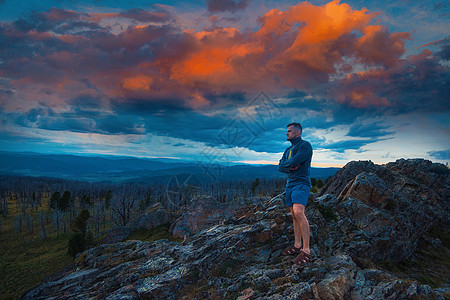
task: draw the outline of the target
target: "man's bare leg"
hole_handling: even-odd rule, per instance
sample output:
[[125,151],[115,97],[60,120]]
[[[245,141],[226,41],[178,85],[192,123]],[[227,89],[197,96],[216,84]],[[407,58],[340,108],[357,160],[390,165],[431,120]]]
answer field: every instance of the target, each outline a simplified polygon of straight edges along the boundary
[[293,208],[293,206],[290,207],[291,215],[293,220],[294,238],[295,238],[294,247],[299,248],[303,247],[302,246],[302,238],[300,224],[296,217],[295,216]]
[[[295,219],[299,226],[300,235],[302,242],[303,240],[302,250],[308,254],[310,254],[310,244],[309,246],[310,238],[310,230],[309,223],[305,215],[305,208],[306,207],[301,204],[294,203],[292,208],[293,214],[292,212],[293,218],[294,219]],[[294,226],[294,234],[295,232],[295,224]]]

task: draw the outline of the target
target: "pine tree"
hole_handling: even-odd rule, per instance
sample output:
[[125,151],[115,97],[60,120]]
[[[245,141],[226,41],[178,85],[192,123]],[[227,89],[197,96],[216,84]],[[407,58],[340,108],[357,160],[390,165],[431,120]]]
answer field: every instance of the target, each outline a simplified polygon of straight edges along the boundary
[[68,244],[68,253],[75,257],[77,253],[84,251],[87,247],[90,241],[90,236],[87,232],[87,226],[89,217],[90,219],[90,214],[88,210],[82,210],[78,216],[75,219],[72,229],[74,232]]

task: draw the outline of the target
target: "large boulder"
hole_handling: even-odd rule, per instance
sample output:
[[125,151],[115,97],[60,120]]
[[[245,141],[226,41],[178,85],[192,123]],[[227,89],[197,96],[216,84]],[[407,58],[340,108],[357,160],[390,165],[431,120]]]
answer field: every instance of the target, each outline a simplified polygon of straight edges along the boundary
[[136,218],[130,222],[130,227],[132,230],[141,229],[151,229],[161,225],[170,223],[174,221],[175,217],[172,213],[168,211],[159,203],[158,203],[146,210],[144,214]]
[[194,201],[191,206],[182,208],[181,216],[173,222],[170,228],[170,232],[177,237],[183,238],[220,223],[233,215],[238,206],[236,203],[222,203],[218,202],[212,197],[203,196]]
[[416,159],[417,160],[401,160],[385,165],[376,165],[369,161],[350,162],[333,176],[322,191],[318,199],[321,204],[334,209],[338,214],[340,221],[340,230],[352,238],[346,247],[360,257],[373,258],[380,260],[400,261],[410,257],[414,252],[418,244],[419,239],[434,225],[441,224],[449,224],[449,204],[447,195],[449,190],[449,172],[446,166],[439,164],[434,164],[429,161]]
[[335,174],[326,184],[321,191],[320,195],[330,194],[339,195],[349,182],[353,180],[357,175],[363,172],[374,172],[377,167],[373,162],[369,161],[353,161],[348,163]]
[[438,194],[443,200],[450,198],[450,192],[449,188],[450,184],[450,171],[448,167],[439,163],[432,163],[431,161],[423,159],[400,159],[395,162],[386,163],[386,168],[391,170],[428,187]]
[[129,237],[131,233],[139,229],[144,229],[149,230],[164,224],[168,224],[172,222],[175,218],[173,214],[165,209],[160,203],[156,203],[156,204],[150,207],[141,215],[131,220],[128,226],[116,226],[110,229],[106,232],[105,236],[102,241],[102,244],[109,244],[123,241]]
[[367,204],[372,205],[379,206],[387,202],[387,200],[395,197],[388,188],[388,187],[384,180],[377,176],[376,173],[366,172],[362,172],[356,176],[356,177],[349,181],[345,187],[341,192],[338,197],[338,198],[342,200],[349,196],[354,197]]
[[[450,171],[445,165],[436,163],[422,159],[400,159],[395,162],[392,162],[385,165],[376,165],[370,161],[354,161],[350,162],[337,172],[328,182],[321,191],[320,195],[331,194],[338,196],[344,191],[344,197],[350,185],[361,184],[380,192],[385,188],[385,193],[379,193],[380,198],[384,201],[379,200],[376,202],[384,202],[390,199],[401,198],[406,201],[417,200],[426,200],[434,202],[448,202],[450,191]],[[362,173],[365,174],[355,182],[356,178]],[[366,180],[372,181],[368,185],[362,182]]]

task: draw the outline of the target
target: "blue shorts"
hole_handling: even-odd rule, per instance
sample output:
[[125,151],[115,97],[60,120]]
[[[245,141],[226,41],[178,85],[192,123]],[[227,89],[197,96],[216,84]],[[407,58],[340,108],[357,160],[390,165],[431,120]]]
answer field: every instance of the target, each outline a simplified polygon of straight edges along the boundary
[[287,207],[293,206],[293,203],[301,204],[306,207],[308,200],[310,192],[310,186],[306,185],[294,185],[296,186],[286,188],[285,203]]

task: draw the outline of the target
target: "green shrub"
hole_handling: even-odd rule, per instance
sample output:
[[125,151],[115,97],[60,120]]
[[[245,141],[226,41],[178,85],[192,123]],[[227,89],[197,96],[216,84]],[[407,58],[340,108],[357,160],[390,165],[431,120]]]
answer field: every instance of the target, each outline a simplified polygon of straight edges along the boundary
[[337,221],[338,219],[337,215],[336,214],[333,210],[332,208],[324,206],[325,205],[319,204],[318,205],[318,209],[319,211],[327,222],[333,221]]
[[87,226],[87,222],[90,217],[90,214],[88,210],[82,210],[79,215],[75,218],[74,223],[72,228],[74,232],[70,239],[68,243],[68,252],[71,256],[75,257],[77,253],[84,251],[90,243],[92,239],[91,234],[86,232]]

